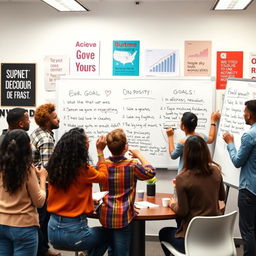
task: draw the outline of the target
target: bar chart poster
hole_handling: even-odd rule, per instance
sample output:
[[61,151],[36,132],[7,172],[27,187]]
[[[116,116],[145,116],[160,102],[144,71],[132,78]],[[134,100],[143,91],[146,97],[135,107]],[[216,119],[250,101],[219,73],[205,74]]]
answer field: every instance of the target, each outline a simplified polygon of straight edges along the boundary
[[145,52],[145,75],[158,76],[179,76],[179,57],[178,50],[164,49],[147,49]]
[[140,50],[140,41],[113,41],[113,63],[112,61],[113,67],[113,73],[112,71],[113,76],[139,76],[139,72]]
[[211,41],[185,41],[185,50],[184,71],[184,75],[187,76],[211,76],[211,51],[212,45]]
[[227,79],[230,78],[242,78],[243,76],[243,52],[241,51],[217,51],[217,55],[216,82],[216,89],[225,89],[226,87]]

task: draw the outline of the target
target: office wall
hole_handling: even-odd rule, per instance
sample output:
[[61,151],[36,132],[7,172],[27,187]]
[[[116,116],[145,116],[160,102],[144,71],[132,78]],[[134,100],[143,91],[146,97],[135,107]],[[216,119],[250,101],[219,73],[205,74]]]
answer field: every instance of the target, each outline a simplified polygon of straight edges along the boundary
[[[101,45],[100,52],[100,77],[111,77],[112,71],[112,40],[141,40],[141,70],[143,76],[144,58],[144,49],[155,48],[180,49],[180,75],[183,76],[184,40],[212,40],[212,76],[215,76],[216,50],[244,50],[244,78],[248,77],[249,60],[249,53],[256,50],[256,38],[254,34],[256,21],[256,3],[253,3],[245,12],[215,12],[210,10],[212,1],[193,1],[189,3],[182,1],[174,2],[142,3],[138,6],[133,3],[118,3],[112,2],[104,3],[100,1],[96,3],[88,3],[89,13],[60,13],[42,3],[0,3],[0,62],[17,63],[37,63],[37,105],[44,103],[47,99],[54,101],[55,93],[48,93],[44,91],[44,71],[43,60],[45,55],[56,55],[60,54],[69,55],[75,40],[99,40]],[[175,172],[167,171],[161,171],[157,174],[158,178],[157,192],[164,192],[172,191],[170,180],[175,176]],[[159,227],[175,223],[170,221],[147,223],[147,234],[157,234]],[[236,191],[233,191],[228,204],[228,209],[236,209]],[[0,120],[0,129],[7,127],[3,116]],[[217,107],[221,106],[221,93],[217,94]],[[145,188],[146,184],[142,181],[138,187]],[[31,130],[36,126],[32,121]],[[237,227],[235,234],[239,235]]]

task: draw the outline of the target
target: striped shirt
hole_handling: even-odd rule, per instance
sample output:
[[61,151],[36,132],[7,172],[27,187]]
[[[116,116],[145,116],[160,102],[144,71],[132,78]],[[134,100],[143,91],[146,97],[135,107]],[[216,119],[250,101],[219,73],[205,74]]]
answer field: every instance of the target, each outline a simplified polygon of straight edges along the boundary
[[108,166],[108,181],[101,186],[102,190],[106,190],[110,192],[103,198],[103,202],[100,211],[100,221],[103,226],[107,228],[111,228],[115,229],[122,228],[128,225],[132,220],[136,214],[134,210],[134,204],[136,188],[136,184],[137,180],[146,180],[151,178],[155,176],[155,169],[151,165],[143,166],[139,164],[134,160],[128,159],[123,156],[121,157],[111,157],[105,160]]
[[51,155],[53,153],[55,140],[54,139],[53,132],[51,132],[47,130],[45,130],[40,127],[39,127],[35,130],[34,130],[30,136],[31,140],[32,150],[33,161],[35,165],[40,164],[44,166],[46,166]]

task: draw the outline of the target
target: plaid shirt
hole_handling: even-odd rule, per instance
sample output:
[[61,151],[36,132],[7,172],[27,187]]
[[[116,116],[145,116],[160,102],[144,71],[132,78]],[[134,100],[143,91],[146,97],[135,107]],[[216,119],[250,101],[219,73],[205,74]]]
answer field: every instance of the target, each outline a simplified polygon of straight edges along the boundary
[[103,198],[103,202],[100,211],[100,222],[104,227],[117,229],[122,228],[128,225],[136,214],[134,210],[134,204],[136,188],[136,184],[137,180],[146,180],[151,178],[155,176],[155,170],[150,164],[145,167],[137,163],[137,161],[125,158],[125,157],[111,157],[105,160],[108,166],[108,179],[107,183],[102,184],[101,188],[110,192]]
[[33,161],[35,165],[40,164],[44,166],[46,166],[51,155],[53,151],[54,147],[55,140],[54,139],[53,132],[47,131],[49,130],[44,130],[40,127],[37,128],[37,129],[33,131],[30,137],[31,138],[32,150]]

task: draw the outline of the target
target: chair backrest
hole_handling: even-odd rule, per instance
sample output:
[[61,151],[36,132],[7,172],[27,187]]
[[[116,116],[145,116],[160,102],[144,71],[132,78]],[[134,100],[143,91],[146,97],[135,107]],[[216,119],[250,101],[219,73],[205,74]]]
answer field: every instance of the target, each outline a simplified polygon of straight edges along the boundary
[[237,214],[237,210],[228,214],[223,215],[219,216],[199,216],[195,217],[190,221],[185,237],[185,245],[186,255],[191,256],[232,256],[236,255],[236,250],[233,238],[233,232],[235,220]]

